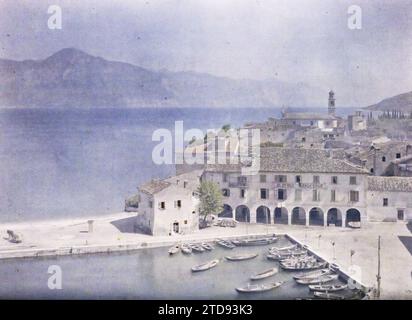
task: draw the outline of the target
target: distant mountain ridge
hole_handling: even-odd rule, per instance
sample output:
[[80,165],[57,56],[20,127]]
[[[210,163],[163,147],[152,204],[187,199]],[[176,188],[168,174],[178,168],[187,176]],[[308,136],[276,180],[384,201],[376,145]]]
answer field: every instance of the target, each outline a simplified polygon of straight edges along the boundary
[[188,72],[153,71],[128,63],[112,61],[93,56],[74,48],[65,48],[43,60],[31,60],[19,61],[0,59],[0,106],[43,107],[203,107],[278,107],[284,105],[310,107],[327,106],[325,91],[302,83],[293,84],[274,80],[237,80],[200,73]]
[[405,93],[401,94],[385,99],[380,102],[370,106],[366,107],[367,108],[365,109],[378,111],[397,110],[405,112],[410,113],[412,112],[412,91]]

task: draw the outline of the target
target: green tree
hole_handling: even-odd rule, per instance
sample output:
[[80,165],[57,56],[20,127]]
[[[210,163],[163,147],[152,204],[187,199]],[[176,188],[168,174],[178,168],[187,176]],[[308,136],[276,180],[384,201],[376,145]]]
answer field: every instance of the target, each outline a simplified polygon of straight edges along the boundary
[[231,129],[231,125],[230,124],[226,124],[222,126],[222,130],[225,132],[227,132]]
[[199,212],[202,217],[203,215],[203,221],[207,222],[206,221],[207,217],[212,214],[217,214],[221,213],[223,209],[222,198],[222,194],[218,184],[217,184],[212,181],[202,181],[199,186],[197,191],[200,202],[199,207]]

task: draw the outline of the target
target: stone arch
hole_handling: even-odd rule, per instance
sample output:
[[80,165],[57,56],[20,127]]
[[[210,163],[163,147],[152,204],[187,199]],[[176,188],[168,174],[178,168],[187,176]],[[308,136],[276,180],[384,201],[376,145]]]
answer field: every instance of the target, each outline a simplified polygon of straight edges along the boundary
[[329,224],[333,224],[336,226],[342,226],[342,214],[340,210],[336,208],[332,208],[328,210],[327,215],[327,226],[331,225]]
[[350,222],[361,222],[361,215],[360,211],[354,208],[351,208],[346,211],[346,226],[348,227]]
[[235,217],[236,221],[241,222],[250,222],[250,211],[248,207],[244,205],[241,205],[237,207],[235,213]]
[[271,222],[270,214],[270,210],[268,207],[261,205],[263,206],[259,206],[256,210],[256,223],[261,223],[270,224]]
[[306,213],[303,207],[294,207],[292,211],[291,222],[292,224],[299,225],[305,225],[306,223]]
[[274,211],[274,223],[277,224],[288,224],[288,212],[287,208],[283,207],[276,207]]
[[322,209],[318,207],[313,207],[309,212],[309,225],[318,226],[324,226],[324,214]]
[[225,204],[224,203],[222,212],[218,214],[218,217],[227,218],[233,218],[233,210],[231,206],[227,204]]

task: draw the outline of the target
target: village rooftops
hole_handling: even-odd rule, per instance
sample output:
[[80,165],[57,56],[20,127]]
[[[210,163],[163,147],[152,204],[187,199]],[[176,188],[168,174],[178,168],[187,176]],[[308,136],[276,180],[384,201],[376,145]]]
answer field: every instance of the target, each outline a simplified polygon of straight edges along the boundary
[[[266,148],[261,148],[260,153],[260,172],[281,172],[312,173],[337,173],[360,174],[368,174],[367,170],[343,160],[339,159],[333,158],[332,153],[324,149],[283,148],[271,147]],[[206,166],[206,171],[217,172],[238,172],[246,165],[238,164],[215,164]]]
[[334,116],[335,115],[316,113],[296,112],[287,112],[283,114],[282,119],[285,120],[335,120],[338,118]]
[[368,180],[368,191],[381,191],[402,192],[412,192],[412,177],[393,177],[373,176],[369,176],[367,182]]

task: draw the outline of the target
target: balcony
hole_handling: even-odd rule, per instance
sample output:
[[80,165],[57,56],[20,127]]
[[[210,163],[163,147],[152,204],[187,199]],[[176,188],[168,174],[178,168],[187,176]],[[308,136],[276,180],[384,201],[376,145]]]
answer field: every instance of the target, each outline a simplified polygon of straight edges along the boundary
[[248,182],[246,177],[239,177],[236,179],[230,179],[228,183],[229,187],[232,188],[244,188],[248,187]]

